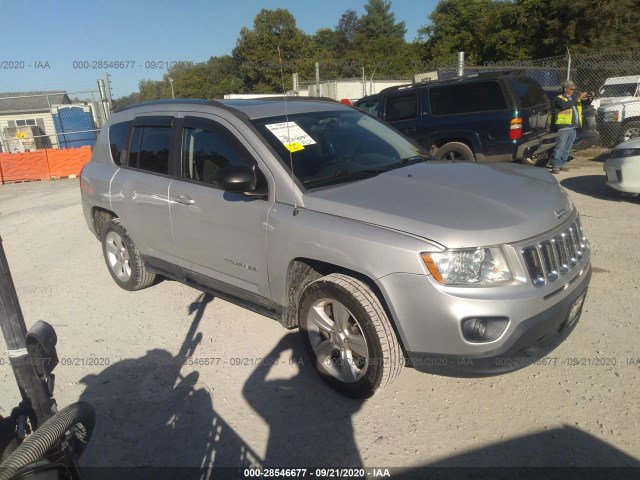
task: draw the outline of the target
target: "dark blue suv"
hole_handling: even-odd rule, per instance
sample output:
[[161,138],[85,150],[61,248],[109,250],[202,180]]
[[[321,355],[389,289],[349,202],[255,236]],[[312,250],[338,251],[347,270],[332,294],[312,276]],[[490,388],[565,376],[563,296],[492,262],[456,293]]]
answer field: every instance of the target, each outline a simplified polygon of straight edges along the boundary
[[378,94],[365,97],[355,102],[355,106],[384,120],[406,135],[414,139],[429,151],[437,159],[492,161],[518,161],[533,165],[545,162],[555,143],[556,134],[550,132],[546,122],[550,111],[550,102],[541,85],[533,79],[519,72],[493,72],[489,73],[387,88]]

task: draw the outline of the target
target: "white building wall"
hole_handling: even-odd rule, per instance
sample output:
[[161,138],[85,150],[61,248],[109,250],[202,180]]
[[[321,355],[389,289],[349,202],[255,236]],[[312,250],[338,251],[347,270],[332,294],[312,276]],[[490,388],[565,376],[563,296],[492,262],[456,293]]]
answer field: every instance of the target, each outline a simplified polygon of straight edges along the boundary
[[27,113],[11,115],[0,115],[0,139],[3,145],[3,151],[13,151],[15,147],[21,152],[28,148],[32,144],[33,140],[25,139],[7,138],[5,133],[10,121],[35,119],[33,120],[43,119],[45,134],[49,136],[53,148],[58,148],[55,128],[52,114],[49,112],[46,113]]

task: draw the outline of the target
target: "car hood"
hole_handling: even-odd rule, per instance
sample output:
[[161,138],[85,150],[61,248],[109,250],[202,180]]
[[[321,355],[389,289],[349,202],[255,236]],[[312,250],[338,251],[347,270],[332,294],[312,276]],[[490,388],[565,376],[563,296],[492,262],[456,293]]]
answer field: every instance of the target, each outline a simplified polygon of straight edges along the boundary
[[640,148],[640,137],[638,137],[626,141],[619,144],[614,147],[613,150],[618,150],[622,149],[633,148],[635,149]]
[[555,227],[566,218],[562,211],[569,213],[573,208],[566,193],[546,169],[520,165],[435,162],[428,162],[405,167],[362,180],[308,192],[304,196],[304,207],[310,210],[351,219],[416,235],[439,243],[448,248],[457,248],[495,245],[520,241],[538,235]]

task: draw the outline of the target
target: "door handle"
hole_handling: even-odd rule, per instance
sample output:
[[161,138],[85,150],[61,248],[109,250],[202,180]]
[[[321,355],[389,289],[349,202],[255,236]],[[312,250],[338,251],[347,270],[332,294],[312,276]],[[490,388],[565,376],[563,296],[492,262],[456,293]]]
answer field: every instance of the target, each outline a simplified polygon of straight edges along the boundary
[[409,128],[405,131],[407,131],[407,133],[415,133],[417,132],[417,128]]
[[187,195],[176,195],[175,197],[174,195],[174,200],[178,203],[180,203],[186,205],[191,205],[195,204],[195,200],[194,200],[190,197]]

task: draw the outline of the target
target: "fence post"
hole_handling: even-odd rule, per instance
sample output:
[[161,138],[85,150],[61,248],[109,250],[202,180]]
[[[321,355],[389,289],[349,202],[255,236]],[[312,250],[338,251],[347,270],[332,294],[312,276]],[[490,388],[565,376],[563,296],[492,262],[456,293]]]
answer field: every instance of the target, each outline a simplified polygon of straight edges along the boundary
[[465,67],[465,54],[462,50],[461,52],[458,52],[458,69],[457,73],[459,77],[464,75]]
[[320,73],[319,62],[315,61],[315,67],[316,87],[316,95],[314,96],[319,97],[320,95]]

